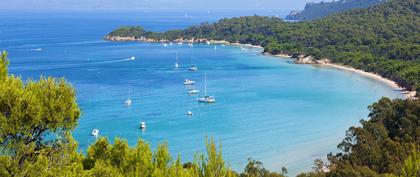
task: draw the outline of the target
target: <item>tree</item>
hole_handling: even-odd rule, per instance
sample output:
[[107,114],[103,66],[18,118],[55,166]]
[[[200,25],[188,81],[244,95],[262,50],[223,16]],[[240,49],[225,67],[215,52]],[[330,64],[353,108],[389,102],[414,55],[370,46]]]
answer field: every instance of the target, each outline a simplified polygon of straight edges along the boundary
[[76,144],[71,135],[71,131],[76,127],[78,119],[80,115],[80,111],[76,102],[75,91],[64,79],[58,79],[41,77],[38,81],[29,80],[25,83],[18,77],[7,75],[7,53],[3,52],[1,56],[0,71],[0,148],[4,153],[3,161],[8,163],[1,167],[10,174],[17,170],[23,172],[20,168],[27,167],[29,173],[32,166],[37,166],[39,169],[41,164],[67,163],[67,161],[75,157]]
[[7,52],[3,51],[0,54],[0,80],[5,79],[7,76],[8,72],[7,67],[8,63],[7,56],[8,55]]
[[403,165],[402,173],[401,177],[416,177],[420,176],[420,152],[415,150],[414,149],[408,159],[404,162],[404,167]]

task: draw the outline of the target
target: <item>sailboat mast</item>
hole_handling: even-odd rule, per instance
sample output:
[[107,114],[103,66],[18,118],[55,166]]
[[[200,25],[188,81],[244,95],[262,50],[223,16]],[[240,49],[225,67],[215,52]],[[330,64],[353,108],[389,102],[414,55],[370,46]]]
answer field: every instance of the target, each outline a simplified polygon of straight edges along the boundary
[[205,72],[205,96],[207,96],[207,74]]

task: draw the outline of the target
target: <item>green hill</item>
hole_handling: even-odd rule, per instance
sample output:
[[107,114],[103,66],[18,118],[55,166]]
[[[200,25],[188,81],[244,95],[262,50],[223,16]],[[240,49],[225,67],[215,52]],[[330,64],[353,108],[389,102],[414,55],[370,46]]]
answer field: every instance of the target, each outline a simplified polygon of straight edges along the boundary
[[333,14],[343,12],[347,10],[365,8],[378,4],[384,1],[385,0],[341,0],[337,1],[328,2],[312,3],[307,3],[303,11],[292,11],[287,17],[288,20],[308,20],[319,19],[327,16]]

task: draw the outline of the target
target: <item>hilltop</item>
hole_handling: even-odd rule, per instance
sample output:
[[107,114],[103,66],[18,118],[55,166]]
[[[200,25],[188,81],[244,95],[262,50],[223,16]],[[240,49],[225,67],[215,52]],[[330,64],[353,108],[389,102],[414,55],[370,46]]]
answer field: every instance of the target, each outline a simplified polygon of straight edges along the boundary
[[286,19],[291,20],[310,20],[319,19],[325,17],[329,15],[338,13],[353,9],[357,9],[370,7],[371,6],[376,5],[384,1],[385,0],[338,0],[340,1],[324,2],[317,3],[311,2],[312,3],[307,3],[304,9],[305,10],[299,11],[295,10],[290,13],[286,18]]

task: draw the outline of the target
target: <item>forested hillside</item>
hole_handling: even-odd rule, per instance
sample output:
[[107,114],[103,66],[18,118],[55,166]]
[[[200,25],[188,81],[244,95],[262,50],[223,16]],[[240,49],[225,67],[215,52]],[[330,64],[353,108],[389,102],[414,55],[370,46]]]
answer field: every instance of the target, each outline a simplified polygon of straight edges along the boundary
[[380,3],[384,1],[385,0],[337,0],[339,1],[325,2],[324,1],[317,3],[307,3],[303,11],[292,11],[287,17],[288,20],[308,20],[319,19],[327,16],[333,14],[343,12],[347,10],[362,8],[366,8]]
[[[175,30],[162,33],[146,32],[140,27],[126,27],[113,32],[108,36],[124,36],[128,33],[138,39],[144,37],[148,39],[159,40],[191,39],[204,38],[218,40],[226,40],[230,42],[237,42],[264,46],[266,52],[274,54],[284,53],[294,55],[311,55],[318,59],[329,58],[334,62],[350,66],[370,72],[378,73],[384,77],[396,81],[399,85],[411,90],[420,90],[420,0],[391,0],[382,4],[364,9],[353,10],[327,17],[319,20],[294,23],[285,22],[278,18],[257,16],[223,19],[213,24],[206,23],[183,30]],[[128,31],[143,31],[140,33],[132,33]]]

